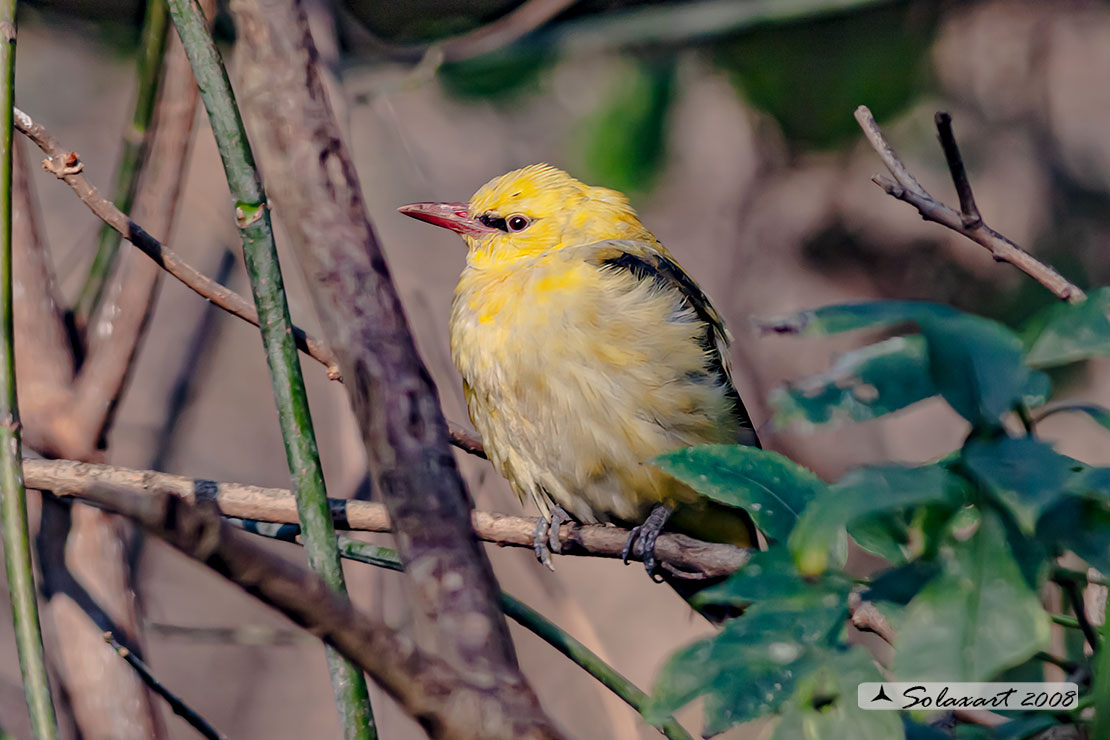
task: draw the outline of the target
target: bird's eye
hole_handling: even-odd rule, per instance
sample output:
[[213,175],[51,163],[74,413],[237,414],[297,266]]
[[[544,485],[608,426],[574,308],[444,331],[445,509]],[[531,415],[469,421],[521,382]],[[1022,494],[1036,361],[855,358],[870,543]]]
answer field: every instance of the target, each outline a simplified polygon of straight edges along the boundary
[[520,232],[527,228],[531,222],[528,218],[522,215],[514,215],[505,220],[509,231],[512,232]]

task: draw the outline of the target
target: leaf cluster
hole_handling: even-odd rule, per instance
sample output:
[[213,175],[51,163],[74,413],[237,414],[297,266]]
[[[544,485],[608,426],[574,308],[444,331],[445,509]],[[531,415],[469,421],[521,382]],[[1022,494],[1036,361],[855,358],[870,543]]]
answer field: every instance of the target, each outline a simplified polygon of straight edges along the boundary
[[[1110,471],[1064,455],[1036,435],[1035,420],[1054,413],[1080,412],[1110,430],[1110,411],[1091,404],[1048,404],[1052,386],[1044,370],[1110,354],[1110,288],[1101,288],[1080,305],[1058,304],[1035,316],[1021,331],[935,303],[884,301],[833,306],[768,320],[766,330],[812,337],[868,328],[900,333],[839,357],[828,371],[778,391],[773,398],[778,424],[819,425],[866,421],[938,395],[970,424],[970,432],[957,450],[927,465],[884,464],[859,467],[830,484],[776,452],[722,444],[684,449],[656,458],[657,465],[710,499],[748,510],[770,543],[746,568],[697,596],[704,603],[744,607],[719,633],[672,654],[657,683],[652,706],[662,717],[701,696],[709,735],[756,718],[775,717],[772,738],[854,738],[949,737],[926,723],[937,717],[863,711],[857,707],[856,687],[862,681],[987,681],[1016,676],[1043,681],[1042,659],[1066,666],[1084,694],[1080,705],[1092,704],[1091,681],[1106,682],[1076,639],[1068,656],[1047,656],[1051,621],[1081,623],[1046,610],[1040,596],[1054,580],[1076,602],[1086,576],[1072,570],[1062,577],[1056,558],[1069,551],[1099,570],[1110,571]],[[866,649],[849,641],[852,604],[871,601],[893,627],[893,660],[881,668]],[[993,731],[996,737],[1024,738],[1053,725],[1087,721],[1075,713],[1020,715]],[[886,560],[889,566],[865,580],[845,572],[849,536],[857,546]]]

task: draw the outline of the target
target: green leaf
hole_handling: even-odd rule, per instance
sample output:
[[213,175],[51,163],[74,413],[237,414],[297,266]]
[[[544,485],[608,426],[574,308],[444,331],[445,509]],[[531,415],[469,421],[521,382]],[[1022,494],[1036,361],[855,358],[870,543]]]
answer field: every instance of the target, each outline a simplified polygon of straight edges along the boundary
[[1005,437],[994,440],[971,440],[964,446],[963,459],[967,468],[989,493],[1009,508],[1024,532],[1031,533],[1035,530],[1037,520],[1043,511],[1066,493],[1066,486],[1076,461],[1055,452],[1050,445],[1028,437],[1016,438]]
[[1078,304],[1056,303],[1031,318],[1024,335],[1028,350],[1027,361],[1031,366],[1042,368],[1063,365],[1098,356],[1110,355],[1110,287],[1102,287],[1088,294],[1087,300]]
[[937,562],[925,560],[916,560],[899,567],[887,570],[875,577],[864,597],[868,601],[886,601],[901,605],[909,604],[924,586],[940,574],[942,566]]
[[889,466],[861,468],[850,472],[824,494],[814,499],[804,511],[790,536],[789,545],[799,569],[805,575],[814,575],[823,572],[828,566],[828,553],[842,530],[853,521],[869,515],[907,508],[918,504],[955,499],[963,485],[959,478],[938,465],[912,468],[893,465]]
[[1050,548],[1058,547],[1067,549],[1101,572],[1110,572],[1110,505],[1106,502],[1079,496],[1066,496],[1043,514],[1037,525],[1037,539]]
[[928,361],[924,339],[916,336],[899,336],[846,353],[838,357],[829,370],[772,392],[770,401],[775,409],[775,424],[781,428],[795,422],[814,424],[832,424],[866,421],[903,408],[938,393],[928,373]]
[[585,166],[591,181],[624,192],[643,192],[649,190],[660,173],[666,151],[666,132],[667,116],[674,94],[674,57],[669,55],[664,57],[633,60],[610,95],[605,96],[603,106],[585,123],[581,138],[586,143]]
[[847,526],[847,532],[860,548],[884,559],[893,564],[900,564],[906,561],[909,540],[908,527],[898,517],[889,515],[877,515],[855,521]]
[[947,306],[923,302],[899,301],[878,301],[865,303],[829,306],[760,322],[764,331],[810,335],[829,334],[858,329],[884,327],[908,322],[918,325],[927,345],[928,375],[935,388],[959,414],[975,425],[999,426],[1001,417],[1020,403],[1039,400],[1047,395],[1048,382],[1045,376],[1031,371],[1025,364],[1023,344],[1018,336],[997,322],[963,313]]
[[1064,404],[1054,405],[1050,408],[1043,410],[1037,419],[1038,423],[1049,417],[1058,413],[1067,412],[1075,412],[1085,414],[1097,423],[1110,431],[1110,410],[1102,406],[1096,404],[1074,403],[1066,403]]
[[836,608],[838,604],[845,605],[851,583],[845,578],[835,575],[813,580],[804,579],[797,570],[787,548],[782,546],[773,546],[767,551],[755,553],[745,566],[722,582],[701,591],[694,598],[695,605],[714,604],[741,606],[773,600],[777,608],[784,608],[791,600],[800,598],[810,600],[816,595],[821,598],[823,605],[829,608]]
[[772,540],[784,540],[789,534],[802,510],[810,500],[828,487],[810,471],[778,453],[743,445],[704,445],[676,450],[653,459],[655,465],[701,494],[719,503],[747,510],[759,528]]
[[905,621],[895,642],[894,672],[900,681],[986,681],[1004,669],[1019,664],[1047,645],[1050,625],[1037,593],[1027,582],[1007,543],[1004,528],[996,513],[984,511],[978,529],[968,541],[956,543],[953,551],[943,558],[941,575],[929,582],[909,604]]
[[789,696],[797,679],[814,660],[814,644],[825,639],[832,628],[844,619],[844,608],[825,609],[816,599],[807,604],[794,604],[797,608],[786,610],[758,604],[740,618],[729,620],[718,635],[698,642],[673,654],[663,667],[645,716],[649,723],[656,723],[699,696],[705,696],[706,734],[715,734],[734,724],[764,716],[773,711]]
[[930,318],[919,323],[929,347],[931,377],[947,402],[962,416],[973,424],[998,424],[1001,418],[1029,396],[1039,397],[1046,394],[1047,378],[1031,371],[1025,364],[1022,344],[1018,336],[998,323],[978,317],[964,314],[958,317],[941,320]]
[[799,680],[794,694],[783,708],[782,718],[775,728],[770,740],[897,740],[904,737],[904,728],[899,713],[888,711],[869,711],[858,708],[858,685],[864,682],[882,681],[882,677],[868,652],[861,648],[854,648],[844,652],[823,654],[824,659]]

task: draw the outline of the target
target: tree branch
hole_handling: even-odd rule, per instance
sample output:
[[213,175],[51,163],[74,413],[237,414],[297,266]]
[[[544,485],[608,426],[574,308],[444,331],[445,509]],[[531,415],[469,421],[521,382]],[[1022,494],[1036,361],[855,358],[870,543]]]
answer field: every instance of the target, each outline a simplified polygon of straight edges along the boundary
[[537,727],[548,723],[539,704],[518,667],[506,620],[496,605],[498,590],[488,558],[475,538],[470,517],[471,502],[450,450],[448,432],[433,382],[416,349],[366,208],[357,177],[320,79],[317,55],[302,7],[294,0],[245,0],[232,6],[242,58],[242,105],[253,124],[253,140],[265,169],[269,186],[305,275],[326,335],[339,358],[349,399],[361,430],[371,475],[389,511],[408,578],[413,582],[416,610],[442,654],[480,681],[494,679],[515,687],[520,702],[532,702]]
[[[16,107],[15,112],[16,128],[34,142],[47,156],[42,166],[71,187],[80,199],[91,211],[187,287],[226,311],[258,327],[258,315],[250,301],[204,275],[190,265],[176,252],[152,236],[100,194],[83,176],[84,164],[76,153],[59,145],[45,128]],[[338,378],[338,367],[330,349],[295,326],[294,334],[298,347],[329,369],[329,377]]]
[[[58,144],[46,129],[17,108],[15,112],[16,128],[48,155],[42,166],[70,186],[92,212],[115,229],[157,264],[193,291],[220,308],[258,327],[257,313],[250,301],[201,273],[190,265],[176,252],[149,234],[145,229],[125,215],[88,183],[82,173],[84,166],[77,155]],[[338,363],[332,350],[322,341],[294,326],[294,335],[299,349],[326,367],[330,379],[341,380]],[[451,426],[450,443],[471,455],[485,458],[483,446],[477,437],[458,426]]]
[[[51,491],[58,495],[85,499],[96,485],[106,485],[138,495],[153,495],[158,491],[173,493],[192,503],[212,502],[224,516],[269,522],[297,524],[295,501],[288,490],[222,482],[66,460],[27,459],[23,460],[24,477],[29,488]],[[735,546],[702,542],[679,534],[663,533],[657,541],[656,558],[685,571],[698,572],[708,577],[726,576],[744,566],[750,558],[750,551]],[[626,530],[610,526],[567,523],[560,528],[561,555],[619,558],[628,535]],[[477,511],[472,514],[473,529],[480,539],[501,546],[532,548],[535,519]],[[392,532],[389,515],[382,504],[357,500],[329,499],[336,530]]]
[[855,116],[869,142],[895,180],[877,174],[872,180],[892,196],[914,206],[925,220],[935,222],[961,234],[989,250],[996,261],[1006,262],[1021,270],[1041,284],[1060,299],[1075,303],[1085,300],[1085,293],[1050,266],[1043,263],[1010,240],[987,226],[983,221],[975,204],[968,178],[952,131],[950,118],[947,113],[937,113],[936,120],[940,139],[961,204],[959,212],[934,199],[911,174],[885,137],[866,106],[858,106]]
[[[220,55],[211,36],[205,16],[194,0],[168,0],[170,15],[185,50],[204,103],[235,209],[235,218],[241,240],[245,266],[259,319],[259,327],[300,524],[303,529],[308,566],[338,595],[346,597],[346,583],[335,540],[320,457],[275,240],[266,195],[237,102]],[[349,740],[378,740],[378,735],[363,671],[329,646],[324,652],[345,738]]]
[[187,555],[202,562],[319,637],[372,676],[433,738],[487,740],[547,740],[561,737],[554,728],[535,715],[536,706],[511,685],[505,685],[495,677],[481,686],[442,659],[421,651],[410,638],[389,628],[382,622],[357,611],[346,598],[333,592],[322,579],[304,568],[275,557],[220,521],[217,512],[202,506],[193,506],[177,496],[161,491],[140,495],[105,482],[90,487],[87,493],[92,503],[131,518]]

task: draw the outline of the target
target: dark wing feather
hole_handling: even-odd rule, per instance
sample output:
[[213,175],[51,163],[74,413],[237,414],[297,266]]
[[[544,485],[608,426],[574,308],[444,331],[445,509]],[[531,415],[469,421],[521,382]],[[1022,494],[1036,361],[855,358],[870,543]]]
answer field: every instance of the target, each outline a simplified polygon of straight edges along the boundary
[[726,357],[728,338],[723,322],[700,287],[670,257],[644,242],[627,242],[628,246],[636,251],[629,251],[621,247],[622,242],[617,241],[595,246],[588,261],[606,269],[626,271],[643,281],[650,280],[662,289],[679,293],[685,304],[692,309],[705,326],[705,333],[701,342],[711,360],[711,369],[719,378],[732,404],[739,431],[737,438],[738,443],[757,447],[761,446],[753,424],[733,384],[729,371]]

